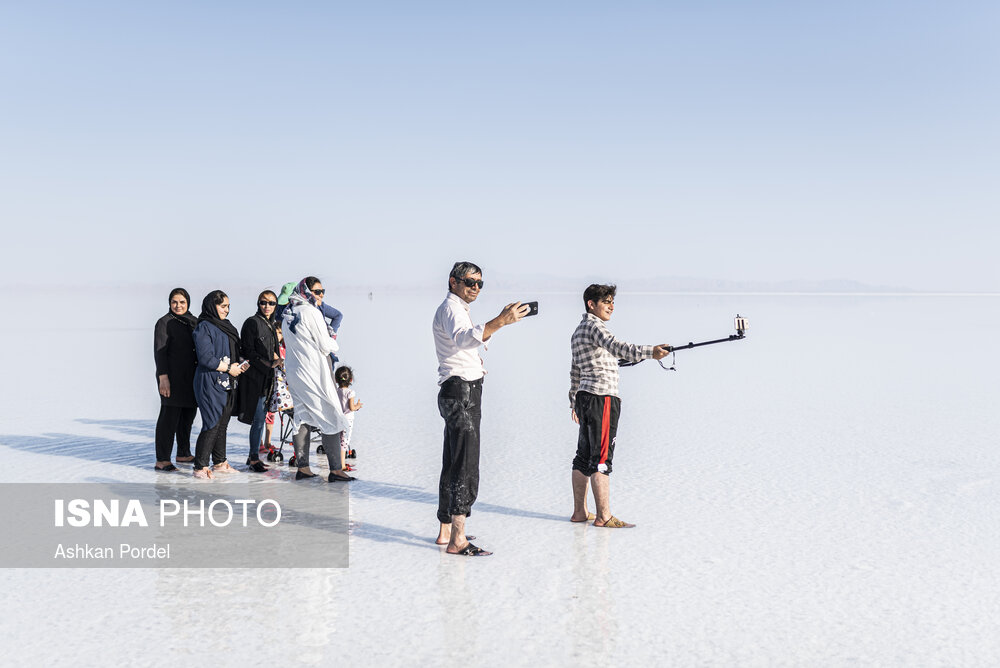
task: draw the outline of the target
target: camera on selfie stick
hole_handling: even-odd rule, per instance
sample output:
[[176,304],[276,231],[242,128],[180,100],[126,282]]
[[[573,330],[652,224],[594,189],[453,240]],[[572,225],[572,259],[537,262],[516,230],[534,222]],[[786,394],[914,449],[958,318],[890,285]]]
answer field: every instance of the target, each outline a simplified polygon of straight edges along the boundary
[[[749,325],[748,321],[738,313],[734,320],[736,334],[723,338],[700,342],[689,342],[688,344],[679,346],[668,346],[668,352],[673,353],[679,350],[684,350],[707,345],[740,340],[744,339]],[[635,361],[630,361],[619,359],[618,363],[620,367],[633,366],[645,360]],[[677,370],[672,366],[668,367],[663,364],[662,360],[657,360],[661,367],[667,370]]]

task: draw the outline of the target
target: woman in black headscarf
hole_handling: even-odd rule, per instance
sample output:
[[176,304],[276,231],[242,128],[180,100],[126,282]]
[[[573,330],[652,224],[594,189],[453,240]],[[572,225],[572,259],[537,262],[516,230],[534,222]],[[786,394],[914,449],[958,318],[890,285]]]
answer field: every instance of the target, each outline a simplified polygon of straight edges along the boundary
[[161,406],[156,425],[155,438],[156,460],[155,469],[159,471],[176,471],[177,467],[171,463],[171,454],[175,437],[177,442],[177,462],[189,462],[194,459],[190,451],[190,432],[197,408],[193,385],[196,361],[192,334],[198,320],[189,312],[190,296],[184,288],[175,288],[169,295],[169,312],[157,321],[154,330],[154,356]]
[[257,312],[245,321],[241,330],[241,350],[251,365],[239,381],[240,410],[239,421],[251,425],[249,436],[250,444],[247,465],[253,472],[265,472],[268,468],[259,460],[259,450],[262,443],[268,404],[273,389],[275,365],[280,359],[277,353],[278,344],[274,316],[278,298],[273,291],[267,290],[259,294]]
[[[230,307],[228,296],[222,290],[215,290],[205,297],[193,336],[198,365],[195,372],[194,391],[202,416],[202,430],[197,440],[194,464],[194,476],[201,478],[213,478],[213,473],[234,473],[238,472],[226,460],[226,432],[231,415],[236,405],[236,390],[237,378],[249,365],[240,365],[240,337],[234,326],[227,319]],[[208,468],[210,453],[214,464],[212,468]]]

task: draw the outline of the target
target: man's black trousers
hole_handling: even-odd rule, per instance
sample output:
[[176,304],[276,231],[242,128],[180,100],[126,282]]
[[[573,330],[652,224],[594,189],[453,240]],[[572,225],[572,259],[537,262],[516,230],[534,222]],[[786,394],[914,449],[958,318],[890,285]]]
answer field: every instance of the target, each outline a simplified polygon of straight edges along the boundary
[[442,467],[439,488],[438,520],[442,523],[451,523],[453,515],[470,515],[472,506],[478,496],[479,478],[480,433],[482,386],[482,379],[469,382],[453,375],[441,385],[438,398],[439,411],[445,422]]

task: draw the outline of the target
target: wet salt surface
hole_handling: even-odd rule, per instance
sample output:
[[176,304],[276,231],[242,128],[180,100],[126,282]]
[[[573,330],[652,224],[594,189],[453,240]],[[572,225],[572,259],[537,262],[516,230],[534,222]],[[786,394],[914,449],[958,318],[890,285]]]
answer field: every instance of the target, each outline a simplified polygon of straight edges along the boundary
[[[4,662],[13,665],[315,664],[338,661],[351,665],[624,665],[643,662],[695,665],[993,665],[1000,661],[997,509],[1000,493],[997,364],[988,343],[1000,320],[992,298],[799,297],[619,295],[610,328],[626,341],[679,343],[728,335],[737,310],[752,321],[748,341],[677,353],[677,372],[664,372],[651,361],[622,372],[623,409],[612,479],[612,510],[638,528],[612,531],[571,523],[570,463],[577,438],[567,405],[569,337],[580,316],[576,295],[522,295],[541,302],[540,316],[499,332],[485,356],[482,487],[467,528],[494,556],[477,560],[452,556],[433,544],[442,423],[436,411],[435,362],[429,324],[441,295],[332,296],[347,314],[341,336],[345,362],[355,367],[358,397],[365,403],[355,427],[359,481],[351,483],[350,569],[273,569],[2,570]],[[2,334],[6,350],[17,350],[1,395],[0,454],[9,465],[0,474],[2,482],[155,481],[153,462],[153,430],[158,407],[149,348],[158,307],[141,314],[120,314],[120,295],[108,294],[108,315],[87,328],[38,331],[29,341]],[[518,296],[485,293],[472,311],[481,322]],[[229,459],[242,469],[248,428],[232,422]],[[257,293],[230,291],[238,327]],[[259,484],[293,484],[284,465]],[[34,349],[68,353],[35,357]]]

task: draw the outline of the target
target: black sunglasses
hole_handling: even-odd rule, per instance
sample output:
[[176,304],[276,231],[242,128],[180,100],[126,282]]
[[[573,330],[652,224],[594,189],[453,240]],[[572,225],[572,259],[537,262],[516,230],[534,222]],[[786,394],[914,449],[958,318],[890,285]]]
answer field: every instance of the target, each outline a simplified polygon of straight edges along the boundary
[[312,290],[313,295],[321,296],[325,294],[325,289],[320,289],[316,290]]
[[462,281],[466,287],[471,288],[477,285],[479,289],[482,289],[484,285],[484,281],[480,279],[481,280],[476,280],[469,278],[464,278],[460,280]]
[[278,302],[274,301],[259,301],[258,304],[260,306],[276,306]]

